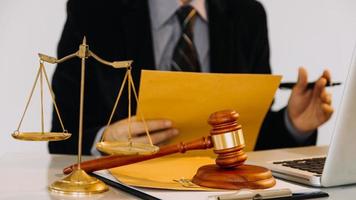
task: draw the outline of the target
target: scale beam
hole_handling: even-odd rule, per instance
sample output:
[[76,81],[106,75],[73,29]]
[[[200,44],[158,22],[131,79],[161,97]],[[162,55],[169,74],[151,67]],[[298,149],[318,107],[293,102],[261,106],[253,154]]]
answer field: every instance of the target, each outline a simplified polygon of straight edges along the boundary
[[71,54],[60,59],[43,54],[39,53],[38,55],[41,61],[46,62],[52,64],[58,64],[66,61],[76,57],[81,58],[88,59],[86,58],[92,57],[97,61],[105,65],[110,66],[117,69],[120,68],[127,68],[125,69],[131,68],[133,62],[132,60],[120,61],[115,61],[111,62],[104,59],[100,57],[90,50],[89,49],[88,45],[86,44],[86,40],[84,36],[83,42],[79,47],[78,51]]

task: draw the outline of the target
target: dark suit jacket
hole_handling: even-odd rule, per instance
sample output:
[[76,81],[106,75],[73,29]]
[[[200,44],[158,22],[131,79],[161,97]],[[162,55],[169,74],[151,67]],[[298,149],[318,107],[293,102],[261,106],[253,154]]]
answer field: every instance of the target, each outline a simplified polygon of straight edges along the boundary
[[[107,1],[69,0],[67,7],[67,20],[58,47],[58,57],[62,57],[76,51],[85,34],[90,48],[100,56],[108,60],[134,60],[133,75],[136,87],[139,87],[140,69],[154,69],[155,64],[152,40],[150,18],[147,0],[125,0]],[[269,61],[269,48],[266,21],[266,14],[262,5],[254,0],[206,0],[209,26],[211,72],[220,73],[262,73],[267,74],[271,73]],[[118,87],[123,79],[125,70],[117,70],[102,65],[88,58],[86,70],[86,83],[84,109],[84,120],[83,153],[90,154],[90,149],[98,130],[106,124],[116,97]],[[49,143],[50,153],[73,154],[77,153],[80,73],[80,62],[78,58],[58,65],[53,77],[53,87],[65,126],[73,135],[69,140]],[[283,110],[276,112],[268,112],[260,132],[255,149],[262,149],[299,146],[287,130],[283,118]],[[127,117],[127,98],[121,98],[114,120],[118,120]],[[53,113],[52,131],[62,131],[57,116]],[[315,134],[302,145],[313,145],[317,139]]]

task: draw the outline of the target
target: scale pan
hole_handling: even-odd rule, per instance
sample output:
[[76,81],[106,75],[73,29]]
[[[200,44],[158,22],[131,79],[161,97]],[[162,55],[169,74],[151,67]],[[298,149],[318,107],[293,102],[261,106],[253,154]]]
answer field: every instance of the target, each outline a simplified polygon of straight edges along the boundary
[[61,132],[14,132],[13,134],[12,132],[12,137],[19,140],[32,141],[56,141],[65,140],[71,137],[71,133]]
[[159,147],[158,146],[150,145],[152,144],[139,143],[124,141],[107,142],[103,141],[96,144],[96,148],[100,151],[107,154],[114,155],[150,155],[155,153],[159,151]]

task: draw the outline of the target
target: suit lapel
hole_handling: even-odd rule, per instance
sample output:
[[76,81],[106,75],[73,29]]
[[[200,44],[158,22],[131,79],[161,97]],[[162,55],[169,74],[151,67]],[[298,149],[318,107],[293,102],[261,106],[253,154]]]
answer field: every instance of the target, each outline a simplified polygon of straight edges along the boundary
[[209,25],[210,58],[210,64],[211,72],[220,73],[235,73],[244,72],[245,59],[242,55],[244,51],[241,50],[242,46],[240,29],[242,28],[241,23],[240,17],[239,8],[234,8],[234,13],[229,10],[227,3],[227,1],[217,0],[207,0],[207,6]]
[[124,13],[117,13],[122,16],[122,20],[124,36],[125,46],[126,47],[127,59],[131,59],[134,60],[134,66],[133,70],[136,71],[132,74],[139,74],[137,72],[141,70],[142,68],[147,69],[154,69],[155,64],[153,48],[151,27],[150,18],[147,0],[131,0],[126,2],[127,4]]
[[[134,61],[132,71],[133,80],[137,91],[139,90],[139,87],[141,72],[142,69],[149,69],[153,70],[155,65],[153,48],[151,28],[150,18],[147,0],[128,0],[123,2],[123,8],[121,12],[117,12],[118,15],[117,18],[122,20],[120,29],[122,29],[123,36],[122,38],[124,54],[125,59],[130,59]],[[132,98],[132,112],[135,113],[136,101]],[[123,96],[128,96],[125,92]],[[127,109],[126,111],[123,113],[127,113]]]
[[222,66],[226,65],[225,60],[223,57],[223,53],[221,52],[226,52],[226,45],[228,45],[223,38],[225,38],[227,29],[226,24],[221,21],[221,18],[225,15],[224,10],[223,4],[218,0],[219,1],[211,0],[207,0],[207,7],[209,26],[209,31],[210,53],[210,64],[211,72],[215,72],[216,73],[225,71]]

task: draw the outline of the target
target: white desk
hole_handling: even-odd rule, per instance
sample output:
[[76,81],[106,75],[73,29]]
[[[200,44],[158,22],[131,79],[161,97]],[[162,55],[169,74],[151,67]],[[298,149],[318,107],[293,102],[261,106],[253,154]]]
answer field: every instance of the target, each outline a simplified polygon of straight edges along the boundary
[[[5,153],[0,158],[0,175],[1,179],[0,190],[0,199],[13,200],[27,199],[40,200],[44,200],[53,199],[57,200],[90,199],[96,200],[127,199],[137,199],[137,198],[113,188],[110,188],[110,191],[102,194],[82,197],[78,197],[62,196],[48,192],[47,186],[56,180],[63,178],[62,169],[76,161],[76,156],[58,155],[35,155],[28,153]],[[355,185],[321,189],[331,194],[329,199],[353,199],[356,195],[356,185]],[[250,162],[261,161],[265,158],[265,152],[252,152],[248,154]],[[290,149],[290,152],[310,151],[310,148],[300,148],[298,149]],[[322,154],[327,148],[318,148]],[[273,154],[276,158],[280,155]],[[191,199],[194,199],[193,192]],[[91,157],[86,157],[83,159],[87,159]]]
[[[89,199],[98,200],[139,199],[111,187],[108,192],[91,196],[75,197],[60,195],[49,192],[47,188],[50,184],[57,180],[61,179],[65,176],[62,173],[62,168],[76,162],[76,156],[60,155],[35,155],[27,153],[14,153],[16,154],[6,153],[0,157],[0,178],[1,176],[0,197],[1,200],[66,200],[84,200]],[[83,160],[90,158],[91,157],[84,157]]]

